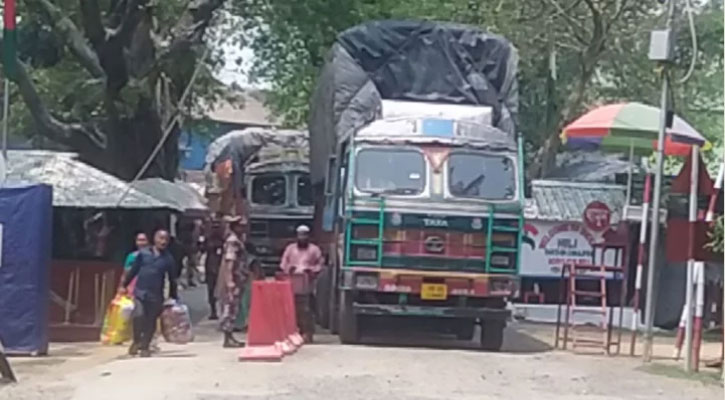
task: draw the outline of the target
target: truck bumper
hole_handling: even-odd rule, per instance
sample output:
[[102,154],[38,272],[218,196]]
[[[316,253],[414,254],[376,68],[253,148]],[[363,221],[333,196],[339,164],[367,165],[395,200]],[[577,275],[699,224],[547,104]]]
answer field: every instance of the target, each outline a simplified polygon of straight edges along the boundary
[[434,307],[403,305],[360,304],[356,302],[353,306],[354,313],[358,315],[381,316],[414,316],[433,317],[456,318],[475,318],[485,320],[507,320],[511,315],[511,311],[506,309],[486,308],[454,307]]

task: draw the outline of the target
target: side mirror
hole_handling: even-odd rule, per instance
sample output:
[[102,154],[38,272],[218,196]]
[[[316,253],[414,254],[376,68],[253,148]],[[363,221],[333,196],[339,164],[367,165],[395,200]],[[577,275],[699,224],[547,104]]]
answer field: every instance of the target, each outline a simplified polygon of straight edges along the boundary
[[325,196],[332,196],[334,193],[335,184],[337,173],[336,173],[337,155],[331,155],[328,159],[327,164],[324,191]]

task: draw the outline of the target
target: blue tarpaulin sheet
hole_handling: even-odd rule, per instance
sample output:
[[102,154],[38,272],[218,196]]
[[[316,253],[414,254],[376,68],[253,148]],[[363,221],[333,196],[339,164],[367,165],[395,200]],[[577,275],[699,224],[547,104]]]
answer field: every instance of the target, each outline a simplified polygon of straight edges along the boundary
[[48,347],[48,313],[52,223],[52,188],[47,185],[0,187],[0,224],[1,228],[0,277],[0,339],[7,354],[46,354]]

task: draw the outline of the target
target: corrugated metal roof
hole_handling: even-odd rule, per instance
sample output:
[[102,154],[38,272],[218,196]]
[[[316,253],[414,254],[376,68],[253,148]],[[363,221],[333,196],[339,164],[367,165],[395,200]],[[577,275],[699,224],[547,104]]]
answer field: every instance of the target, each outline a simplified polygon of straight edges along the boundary
[[251,126],[270,127],[279,125],[272,113],[265,105],[265,96],[264,92],[256,90],[245,90],[234,95],[231,99],[220,100],[212,106],[210,111],[208,111],[206,117],[214,121],[242,125]]
[[192,187],[188,184],[182,181],[170,182],[160,178],[148,178],[134,183],[134,188],[162,201],[170,203],[176,204],[177,208],[184,210],[184,212],[207,212],[206,200]]
[[526,201],[525,215],[527,219],[558,221],[581,221],[586,206],[594,201],[600,201],[608,205],[612,213],[611,223],[616,223],[620,221],[625,201],[625,187],[620,185],[614,185],[595,183],[588,183],[536,180],[532,182],[532,197]]
[[34,184],[43,183],[53,186],[53,206],[62,207],[97,208],[157,209],[169,209],[181,211],[174,203],[167,203],[136,189],[131,188],[119,206],[117,203],[121,195],[129,187],[127,183],[115,177],[78,160],[76,154],[59,152],[32,150],[28,151],[12,150],[8,152],[7,183],[29,183]]
[[[567,151],[557,155],[556,160],[556,168],[546,176],[546,180],[558,180],[597,183],[607,183],[614,184],[616,174],[623,173],[627,173],[630,167],[630,163],[625,156],[618,154],[609,154],[596,151]],[[637,163],[632,164],[634,174],[641,170]]]

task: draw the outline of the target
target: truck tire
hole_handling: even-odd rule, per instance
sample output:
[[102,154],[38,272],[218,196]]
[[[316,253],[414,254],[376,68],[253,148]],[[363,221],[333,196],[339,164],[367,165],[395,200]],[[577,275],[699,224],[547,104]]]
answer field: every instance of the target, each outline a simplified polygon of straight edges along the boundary
[[340,302],[334,297],[335,293],[339,293],[339,291],[331,292],[332,296],[331,295],[330,302],[331,308],[328,314],[330,319],[329,322],[329,329],[331,334],[336,335],[339,333],[339,319],[340,315],[338,303]]
[[469,341],[473,340],[475,332],[475,327],[476,325],[475,320],[462,319],[457,323],[456,330],[456,336],[458,340]]
[[340,292],[340,301],[338,325],[340,341],[344,344],[357,344],[359,341],[358,319],[354,312],[353,305],[353,295],[351,291],[344,290]]
[[323,329],[329,329],[330,325],[330,309],[329,305],[330,299],[330,268],[325,268],[321,273],[317,280],[316,287],[316,305],[316,321]]
[[488,321],[482,321],[481,332],[481,348],[486,351],[491,351],[496,352],[500,351],[503,343],[504,331],[506,325],[505,321],[490,320]]

